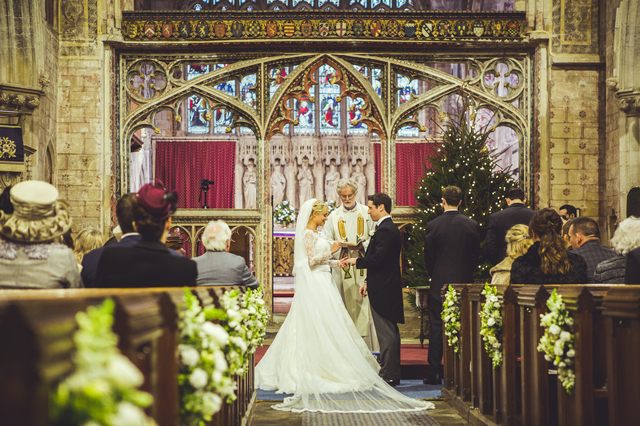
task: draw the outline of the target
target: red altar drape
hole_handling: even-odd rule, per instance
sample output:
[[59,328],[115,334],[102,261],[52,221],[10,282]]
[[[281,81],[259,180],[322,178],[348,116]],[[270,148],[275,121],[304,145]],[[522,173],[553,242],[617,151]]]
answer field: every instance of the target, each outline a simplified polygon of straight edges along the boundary
[[423,175],[423,163],[426,167],[430,167],[429,158],[434,155],[435,148],[435,144],[431,143],[405,143],[407,144],[396,143],[396,204],[399,206],[413,206],[417,205],[413,192]]
[[374,143],[374,154],[375,176],[375,192],[377,193],[381,192],[381,143]]
[[208,190],[207,203],[210,208],[234,208],[234,188],[235,142],[219,142],[215,141],[199,142],[158,141],[156,145],[156,155],[155,174],[156,178],[162,181],[167,189],[177,191],[179,195],[178,208],[201,208],[204,204],[204,198],[199,202],[201,179],[206,178],[215,182]]

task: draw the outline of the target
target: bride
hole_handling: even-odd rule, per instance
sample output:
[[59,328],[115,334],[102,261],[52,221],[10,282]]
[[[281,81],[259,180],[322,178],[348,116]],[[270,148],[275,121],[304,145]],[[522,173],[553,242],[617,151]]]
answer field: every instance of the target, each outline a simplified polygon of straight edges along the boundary
[[434,408],[433,404],[406,397],[387,384],[378,374],[380,367],[362,339],[345,308],[338,290],[331,280],[331,266],[337,267],[337,260],[333,260],[331,255],[341,247],[338,241],[332,246],[318,234],[317,227],[323,225],[328,215],[328,207],[326,203],[312,199],[305,202],[301,208],[296,228],[294,254],[294,272],[296,279],[296,290],[290,311],[272,344],[256,368],[256,388],[264,390],[275,390],[279,393],[294,394],[272,408],[285,411],[344,412],[371,412],[414,411]]

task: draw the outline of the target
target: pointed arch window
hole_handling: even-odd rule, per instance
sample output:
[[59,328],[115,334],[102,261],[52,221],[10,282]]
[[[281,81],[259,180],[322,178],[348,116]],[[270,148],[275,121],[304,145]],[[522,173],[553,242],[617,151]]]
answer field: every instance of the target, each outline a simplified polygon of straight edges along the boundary
[[321,7],[326,4],[334,4],[335,6],[339,6],[339,0],[319,0],[318,6]]
[[375,68],[373,69],[372,70],[372,86],[378,95],[378,96],[382,98],[382,91],[381,93],[382,87],[381,82],[382,74],[382,70],[380,69]]
[[366,8],[367,4],[367,0],[350,0],[350,5],[355,5],[359,4]]
[[360,109],[364,107],[365,101],[361,98],[352,99],[347,96],[347,134],[359,135],[357,134],[363,135],[368,133],[368,128],[365,124],[361,123],[352,123],[355,121],[363,118]]
[[241,100],[254,108],[258,107],[257,106],[257,98],[255,90],[256,82],[256,74],[252,74],[246,76],[241,80],[240,89]]
[[408,77],[398,74],[397,79],[398,92],[397,107],[411,100],[411,96],[418,96],[418,81],[414,79],[415,80],[410,80]]
[[289,73],[289,67],[284,67],[279,69],[270,69],[269,74],[271,79],[269,87],[270,89],[270,99],[272,99],[275,93]]
[[[315,133],[316,128],[315,119],[315,103],[310,101],[309,97],[302,97],[300,101],[294,100],[290,100],[290,102],[294,102],[294,118],[297,123],[294,127],[294,134]],[[283,128],[283,132],[288,133]]]
[[225,109],[221,108],[214,111],[213,117],[214,121],[214,133],[228,133],[227,130],[232,131],[230,127],[232,123],[232,116],[231,112]]
[[189,118],[188,129],[188,133],[200,134],[209,133],[210,129],[210,125],[208,117],[209,113],[209,107],[205,99],[195,95],[188,98],[188,114]]
[[391,0],[371,0],[371,8],[374,8],[380,5],[381,4],[383,4],[389,7],[391,7]]
[[340,104],[339,96],[340,94],[340,87],[335,83],[336,75],[336,70],[328,65],[322,65],[319,69],[320,127],[320,134],[339,134],[341,129]]

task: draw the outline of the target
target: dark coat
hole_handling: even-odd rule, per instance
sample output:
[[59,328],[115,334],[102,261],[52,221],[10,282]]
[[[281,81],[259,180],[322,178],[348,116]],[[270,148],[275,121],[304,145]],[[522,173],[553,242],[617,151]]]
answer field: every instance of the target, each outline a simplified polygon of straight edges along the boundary
[[512,265],[511,272],[511,284],[588,284],[587,270],[587,266],[584,258],[571,252],[567,253],[569,261],[571,265],[571,270],[564,275],[560,274],[553,275],[545,274],[540,269],[541,263],[541,259],[538,251],[541,243],[537,240],[524,255],[515,259]]
[[586,260],[587,269],[588,283],[595,283],[594,275],[597,265],[606,260],[617,257],[617,253],[613,250],[600,244],[600,242],[592,240],[585,243],[580,247],[572,250],[572,253],[582,256]]
[[636,248],[627,254],[627,260],[625,278],[625,284],[640,284],[640,248]]
[[478,265],[480,250],[480,236],[478,224],[456,210],[449,210],[427,224],[425,236],[424,255],[425,264],[431,278],[430,295],[441,303],[441,289],[445,284],[462,283],[474,283],[473,273]]
[[[91,251],[84,255],[81,263],[83,267],[81,273],[82,280],[86,288],[91,288],[96,286],[96,275],[99,262],[103,252],[106,247],[116,247],[121,248],[132,247],[141,241],[142,238],[140,234],[126,234],[119,242],[107,245]],[[169,249],[170,253],[175,256],[184,257],[174,250]]]
[[505,238],[507,231],[515,225],[520,224],[528,225],[532,216],[535,214],[535,211],[528,208],[523,203],[512,203],[510,206],[498,212],[491,214],[489,218],[489,224],[485,240],[484,253],[487,259],[495,265],[501,262],[506,256],[506,251],[507,245]]
[[197,264],[191,260],[181,256],[173,256],[165,245],[158,241],[150,241],[142,240],[133,247],[120,247],[116,245],[105,247],[98,263],[96,288],[168,287],[196,286]]
[[367,290],[372,309],[381,316],[394,323],[404,323],[403,297],[400,266],[401,237],[398,228],[390,218],[381,221],[369,243],[364,257],[356,259],[356,269],[367,269]]

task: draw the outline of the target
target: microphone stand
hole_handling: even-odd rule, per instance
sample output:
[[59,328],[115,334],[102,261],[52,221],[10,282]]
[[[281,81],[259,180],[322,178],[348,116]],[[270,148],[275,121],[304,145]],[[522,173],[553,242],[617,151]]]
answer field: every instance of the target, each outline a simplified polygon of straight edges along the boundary
[[215,183],[213,182],[215,181],[203,178],[200,182],[201,186],[200,187],[201,191],[200,193],[199,202],[201,202],[202,194],[204,191],[204,205],[202,208],[206,209],[210,209],[207,203],[207,195],[209,190],[209,186]]

